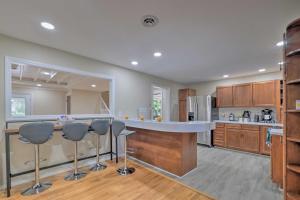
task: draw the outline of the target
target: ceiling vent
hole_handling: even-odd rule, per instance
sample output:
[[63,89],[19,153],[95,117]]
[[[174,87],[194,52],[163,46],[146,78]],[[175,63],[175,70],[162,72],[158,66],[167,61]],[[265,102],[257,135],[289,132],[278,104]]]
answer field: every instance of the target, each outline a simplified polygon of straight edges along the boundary
[[142,22],[145,27],[153,27],[158,24],[159,21],[158,17],[151,15],[145,15],[144,17],[143,15]]

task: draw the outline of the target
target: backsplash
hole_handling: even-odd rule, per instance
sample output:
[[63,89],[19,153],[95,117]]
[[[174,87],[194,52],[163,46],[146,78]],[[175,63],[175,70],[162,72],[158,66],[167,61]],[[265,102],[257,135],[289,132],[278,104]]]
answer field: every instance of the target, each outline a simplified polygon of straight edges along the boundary
[[[239,117],[242,117],[243,112],[246,110],[250,111],[251,113],[251,121],[255,120],[254,119],[254,115],[257,114],[261,117],[262,113],[261,114],[261,110],[266,109],[263,107],[242,107],[238,108],[219,108],[219,119],[222,120],[229,120],[229,117],[230,113],[233,113],[235,117],[235,120],[238,120]],[[272,119],[276,121],[276,111],[275,107],[269,109],[273,110],[272,115]]]

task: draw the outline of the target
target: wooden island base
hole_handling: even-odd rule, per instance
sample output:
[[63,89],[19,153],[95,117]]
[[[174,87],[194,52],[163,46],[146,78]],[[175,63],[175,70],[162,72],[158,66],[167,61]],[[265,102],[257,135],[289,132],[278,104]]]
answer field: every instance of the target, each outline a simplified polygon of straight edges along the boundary
[[128,137],[127,141],[127,145],[128,155],[152,165],[167,171],[178,176],[182,176],[197,167],[197,143],[196,139],[197,137],[196,133],[182,133],[166,132],[144,129],[129,127],[127,127],[128,130],[132,130],[137,132]]

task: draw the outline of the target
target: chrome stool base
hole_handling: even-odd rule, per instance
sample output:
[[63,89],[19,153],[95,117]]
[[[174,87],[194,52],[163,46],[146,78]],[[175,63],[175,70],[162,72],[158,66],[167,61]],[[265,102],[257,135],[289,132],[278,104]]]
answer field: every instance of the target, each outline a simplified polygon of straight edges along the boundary
[[89,169],[92,171],[100,171],[105,169],[108,167],[106,165],[101,163],[98,163],[96,164],[92,167]]
[[24,196],[28,196],[38,194],[46,190],[52,186],[52,183],[41,183],[36,185],[35,185],[32,187],[27,189],[21,193]]
[[64,180],[69,181],[78,180],[86,176],[88,174],[83,172],[79,172],[77,173],[73,173],[66,176],[65,176]]
[[129,167],[130,168],[126,167],[122,167],[117,170],[118,174],[124,176],[132,174],[135,172],[135,168]]

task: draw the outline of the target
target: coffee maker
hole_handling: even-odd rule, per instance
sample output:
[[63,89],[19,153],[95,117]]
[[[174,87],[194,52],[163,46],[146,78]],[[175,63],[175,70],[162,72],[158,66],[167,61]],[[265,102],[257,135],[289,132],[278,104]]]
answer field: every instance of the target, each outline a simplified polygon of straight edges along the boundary
[[273,110],[269,109],[265,109],[261,111],[262,113],[262,120],[265,122],[271,122],[272,120],[272,114]]

